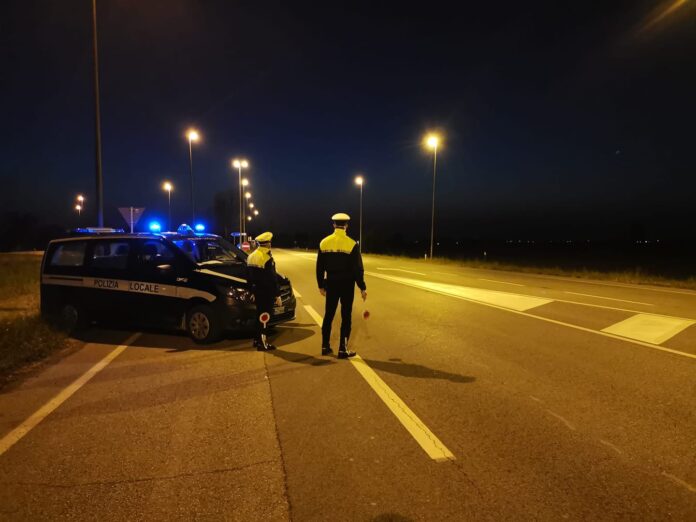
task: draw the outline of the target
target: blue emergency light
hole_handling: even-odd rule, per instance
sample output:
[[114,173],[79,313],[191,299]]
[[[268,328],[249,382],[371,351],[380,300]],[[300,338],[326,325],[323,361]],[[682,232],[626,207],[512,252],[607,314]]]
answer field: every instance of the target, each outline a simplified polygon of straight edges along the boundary
[[157,233],[161,231],[161,227],[160,223],[156,221],[152,221],[149,225],[149,230],[152,232]]
[[204,225],[199,223],[195,225],[195,229],[197,232],[201,232],[205,231],[205,227]]

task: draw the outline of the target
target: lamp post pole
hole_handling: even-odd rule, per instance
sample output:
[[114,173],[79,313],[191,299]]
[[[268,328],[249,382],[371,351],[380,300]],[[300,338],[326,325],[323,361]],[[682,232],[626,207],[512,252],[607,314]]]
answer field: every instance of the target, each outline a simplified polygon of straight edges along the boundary
[[95,150],[96,178],[97,222],[99,227],[103,227],[104,223],[103,210],[103,185],[102,162],[101,139],[100,100],[99,72],[98,49],[97,21],[96,0],[92,0],[93,51],[94,84],[95,106]]
[[435,209],[435,192],[436,180],[437,158],[437,143],[434,144],[433,151],[433,173],[432,196],[432,204],[431,227],[430,250],[430,259],[432,260],[433,256],[434,246],[434,231]]

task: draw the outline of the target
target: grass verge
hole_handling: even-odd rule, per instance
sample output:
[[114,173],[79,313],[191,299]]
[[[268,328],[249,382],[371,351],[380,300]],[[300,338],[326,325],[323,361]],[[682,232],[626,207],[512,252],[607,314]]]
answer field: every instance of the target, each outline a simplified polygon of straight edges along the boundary
[[44,359],[56,351],[67,346],[69,341],[68,335],[55,329],[41,318],[37,313],[0,321],[0,389],[12,380],[18,372],[31,368],[33,364]]
[[0,296],[5,300],[28,294],[34,294],[38,292],[41,259],[41,255],[23,254],[0,254]]
[[41,255],[0,254],[0,322],[0,389],[20,375],[35,367],[37,363],[55,352],[68,346],[70,341],[66,334],[54,328],[41,318],[38,310],[39,276]]

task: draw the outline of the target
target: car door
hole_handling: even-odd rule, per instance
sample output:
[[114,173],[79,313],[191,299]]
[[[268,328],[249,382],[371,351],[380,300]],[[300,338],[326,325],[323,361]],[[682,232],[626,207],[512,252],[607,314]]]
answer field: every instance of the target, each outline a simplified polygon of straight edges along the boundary
[[89,312],[94,317],[118,325],[130,323],[134,319],[133,300],[129,290],[133,261],[133,240],[129,238],[106,238],[90,240],[88,244],[85,272],[87,276],[83,284],[87,290],[87,299],[89,303]]
[[173,247],[160,238],[139,238],[137,242],[134,270],[135,281],[131,285],[131,290],[137,300],[138,313],[143,322],[150,324],[171,326],[179,323],[185,310],[185,300],[177,296],[177,280],[188,279],[187,268]]

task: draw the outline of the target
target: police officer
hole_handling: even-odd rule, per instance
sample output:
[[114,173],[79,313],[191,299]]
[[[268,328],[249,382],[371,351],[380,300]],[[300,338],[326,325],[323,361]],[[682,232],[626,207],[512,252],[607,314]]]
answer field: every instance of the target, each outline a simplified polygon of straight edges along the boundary
[[254,341],[254,346],[259,351],[275,350],[275,346],[267,342],[267,321],[270,317],[274,304],[281,307],[282,303],[276,275],[275,264],[271,252],[271,241],[273,236],[272,232],[265,232],[256,237],[258,248],[247,257],[248,279],[253,294],[257,309],[256,335]]
[[351,331],[351,317],[355,284],[360,288],[363,301],[367,298],[366,286],[364,280],[364,270],[359,245],[345,233],[351,217],[344,213],[339,213],[332,216],[334,233],[321,241],[317,258],[316,271],[317,281],[321,295],[326,297],[325,312],[322,327],[322,355],[330,355],[333,351],[330,346],[330,338],[332,323],[339,301],[341,305],[341,326],[338,358],[344,359],[357,355],[352,351],[348,351],[347,346]]

